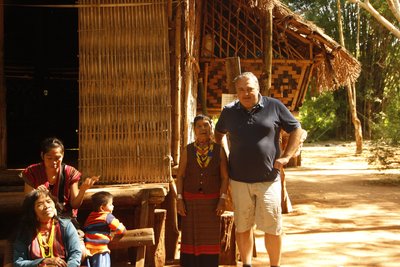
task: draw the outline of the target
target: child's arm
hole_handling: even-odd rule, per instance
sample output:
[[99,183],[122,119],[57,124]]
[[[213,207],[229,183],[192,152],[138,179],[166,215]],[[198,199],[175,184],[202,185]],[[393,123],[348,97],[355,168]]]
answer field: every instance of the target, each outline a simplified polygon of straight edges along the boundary
[[108,213],[106,220],[110,228],[114,235],[124,235],[126,232],[126,227],[116,218],[110,213],[109,215]]

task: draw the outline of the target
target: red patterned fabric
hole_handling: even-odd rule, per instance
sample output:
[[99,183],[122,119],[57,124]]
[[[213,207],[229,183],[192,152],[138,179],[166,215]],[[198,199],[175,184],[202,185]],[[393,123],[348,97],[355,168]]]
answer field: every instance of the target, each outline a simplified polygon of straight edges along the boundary
[[[44,165],[43,163],[38,163],[29,166],[26,169],[22,171],[21,176],[27,184],[34,188],[36,188],[41,185],[45,185],[53,195],[58,199],[59,178],[53,186],[49,184]],[[64,197],[64,212],[69,215],[73,217],[77,217],[77,210],[72,208],[70,204],[70,196],[71,198],[70,189],[72,184],[79,182],[81,177],[81,173],[73,167],[65,164]]]
[[220,216],[216,215],[216,210],[218,203],[221,183],[220,170],[220,153],[221,146],[215,143],[213,156],[206,168],[200,167],[197,161],[196,150],[193,143],[187,146],[187,165],[183,182],[183,198],[188,215],[181,217],[181,228],[182,232],[181,241],[181,266],[218,266],[218,259],[220,251]]

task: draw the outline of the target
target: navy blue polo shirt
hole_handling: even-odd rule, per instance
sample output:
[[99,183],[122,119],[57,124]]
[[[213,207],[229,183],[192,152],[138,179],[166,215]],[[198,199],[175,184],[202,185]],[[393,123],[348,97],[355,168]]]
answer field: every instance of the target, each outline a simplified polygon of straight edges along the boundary
[[279,138],[280,130],[283,129],[289,133],[298,128],[300,124],[283,104],[279,100],[272,98],[263,96],[255,107],[251,111],[247,111],[238,100],[226,105],[223,109],[216,125],[216,130],[221,133],[229,135],[230,144],[229,165],[229,170],[230,178],[237,181],[251,183],[277,180],[278,175],[278,171],[273,168],[274,160],[280,156]]

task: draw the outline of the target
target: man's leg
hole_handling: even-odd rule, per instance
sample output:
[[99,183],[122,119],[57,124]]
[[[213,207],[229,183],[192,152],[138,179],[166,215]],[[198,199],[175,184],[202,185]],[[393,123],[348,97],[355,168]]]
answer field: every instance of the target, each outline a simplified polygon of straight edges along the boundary
[[281,254],[282,240],[282,236],[280,235],[273,235],[265,233],[264,239],[266,248],[269,256],[271,266],[280,266]]
[[241,258],[243,264],[251,265],[252,256],[253,252],[253,230],[251,229],[249,230],[244,232],[238,233],[240,232],[236,232],[236,240],[240,254]]

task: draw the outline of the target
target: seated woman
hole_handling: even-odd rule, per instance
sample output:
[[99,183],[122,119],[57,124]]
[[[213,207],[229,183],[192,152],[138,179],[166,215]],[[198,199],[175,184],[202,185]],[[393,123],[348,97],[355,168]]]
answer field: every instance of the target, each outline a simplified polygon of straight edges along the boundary
[[59,203],[63,204],[63,215],[74,218],[77,216],[77,210],[81,205],[86,191],[93,186],[94,183],[98,181],[99,176],[87,177],[78,189],[78,183],[81,177],[81,173],[73,167],[62,163],[64,155],[64,145],[59,139],[52,137],[44,140],[41,145],[41,157],[43,161],[39,163],[31,165],[21,172],[21,176],[25,183],[24,192],[28,193],[35,189],[49,190],[53,196],[57,197]]
[[34,190],[27,195],[23,203],[21,223],[17,233],[13,251],[13,258],[14,266],[48,266],[71,267],[76,267],[80,266],[82,252],[81,251],[80,243],[76,229],[70,220],[58,217],[58,212],[57,207],[61,207],[53,196],[46,190]]

